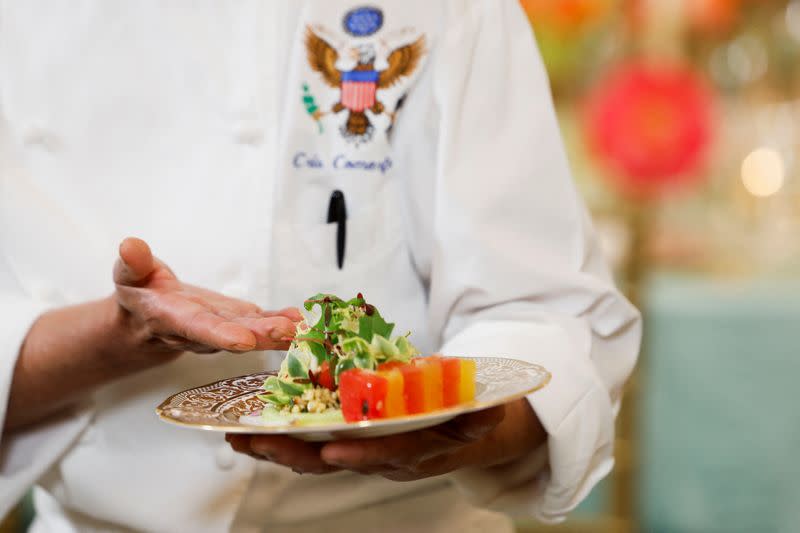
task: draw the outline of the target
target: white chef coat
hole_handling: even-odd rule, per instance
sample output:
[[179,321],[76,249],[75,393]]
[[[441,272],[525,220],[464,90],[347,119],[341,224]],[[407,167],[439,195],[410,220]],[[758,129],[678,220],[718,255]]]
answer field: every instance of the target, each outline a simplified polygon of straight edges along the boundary
[[[499,530],[510,523],[490,508],[555,522],[576,506],[612,466],[613,425],[623,383],[634,365],[640,341],[639,314],[615,289],[584,208],[571,182],[543,67],[526,20],[515,0],[370,0],[367,11],[355,0],[285,0],[226,2],[0,1],[0,358],[0,418],[2,422],[15,359],[29,326],[44,310],[109,295],[117,245],[126,235],[140,236],[185,281],[274,308],[298,304],[308,295],[323,290],[346,296],[362,291],[424,351],[516,357],[544,365],[554,374],[550,386],[529,398],[549,435],[547,445],[516,464],[493,470],[475,469],[412,484],[347,474],[302,478],[284,468],[230,453],[221,436],[171,427],[155,418],[153,407],[176,390],[276,365],[281,354],[192,355],[103,387],[75,411],[2,438],[0,460],[0,515],[38,479],[39,530],[297,531],[380,523],[385,530]],[[349,217],[344,269],[336,266],[335,225],[325,224],[328,199],[335,188],[344,191]],[[392,86],[377,88],[394,51],[408,46],[416,56]],[[309,30],[327,44],[341,78],[328,83],[332,65],[314,66],[321,53],[306,44]],[[367,129],[347,124],[351,116],[369,120]]]

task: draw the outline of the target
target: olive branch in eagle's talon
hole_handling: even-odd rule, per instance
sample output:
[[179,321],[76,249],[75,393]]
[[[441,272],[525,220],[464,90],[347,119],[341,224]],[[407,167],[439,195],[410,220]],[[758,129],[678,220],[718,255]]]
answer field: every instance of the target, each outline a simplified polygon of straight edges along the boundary
[[325,131],[321,120],[325,113],[320,110],[313,95],[311,94],[309,85],[305,82],[302,86],[303,92],[302,100],[307,113],[315,120],[318,125],[320,135]]

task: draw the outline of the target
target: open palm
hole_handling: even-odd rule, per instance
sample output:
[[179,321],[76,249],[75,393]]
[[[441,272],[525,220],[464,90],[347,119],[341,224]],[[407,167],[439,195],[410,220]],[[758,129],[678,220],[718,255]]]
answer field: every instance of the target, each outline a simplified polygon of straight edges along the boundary
[[296,324],[302,317],[297,309],[287,309],[275,312],[265,311],[253,304],[181,282],[163,262],[154,258],[148,245],[140,239],[128,238],[120,244],[119,257],[114,269],[117,302],[128,314],[135,327],[147,336],[146,342],[175,351],[189,351],[200,353],[222,351],[245,352],[255,350],[287,349],[287,339],[294,334]]

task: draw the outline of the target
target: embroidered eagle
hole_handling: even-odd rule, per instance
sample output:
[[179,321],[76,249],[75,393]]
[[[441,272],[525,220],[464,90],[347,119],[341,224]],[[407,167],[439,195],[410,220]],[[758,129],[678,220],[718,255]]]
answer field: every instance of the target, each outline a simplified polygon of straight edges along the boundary
[[[355,68],[349,71],[341,71],[335,67],[340,57],[338,50],[310,27],[307,27],[305,42],[309,64],[313,70],[320,74],[327,85],[341,91],[340,100],[330,109],[335,115],[347,109],[349,115],[342,132],[347,136],[358,139],[371,138],[373,127],[364,111],[368,109],[375,114],[380,114],[386,111],[384,104],[377,98],[377,90],[390,88],[404,78],[413,74],[425,52],[425,37],[421,36],[416,41],[393,50],[387,57],[388,67],[380,71],[375,69],[376,53],[374,45],[366,44],[348,50],[357,61]],[[394,113],[389,114],[394,120]]]

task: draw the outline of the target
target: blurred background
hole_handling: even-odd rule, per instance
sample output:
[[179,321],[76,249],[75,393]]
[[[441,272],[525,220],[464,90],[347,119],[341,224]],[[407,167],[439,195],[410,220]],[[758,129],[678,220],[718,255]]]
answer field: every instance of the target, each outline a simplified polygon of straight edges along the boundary
[[[794,378],[800,375],[800,161],[797,156],[800,132],[800,0],[520,0],[535,30],[552,82],[554,96],[575,177],[590,206],[622,286],[646,314],[645,344],[638,372],[630,386],[619,422],[616,473],[596,490],[570,521],[553,529],[521,522],[520,531],[663,532],[800,532],[800,415]],[[2,533],[21,531],[31,510],[25,505],[0,527]]]
[[[555,100],[575,177],[592,210],[621,284],[645,313],[645,344],[638,372],[629,389],[619,422],[616,473],[596,490],[571,521],[554,530],[613,532],[800,532],[800,413],[795,376],[800,375],[800,159],[800,0],[520,0],[534,28],[551,77]],[[553,529],[520,524],[523,531],[549,531]]]

